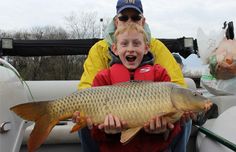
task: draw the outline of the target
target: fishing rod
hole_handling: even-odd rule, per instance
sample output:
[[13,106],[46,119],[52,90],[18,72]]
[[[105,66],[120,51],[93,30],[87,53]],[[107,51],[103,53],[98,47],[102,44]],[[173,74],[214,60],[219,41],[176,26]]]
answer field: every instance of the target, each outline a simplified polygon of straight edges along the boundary
[[235,144],[224,138],[205,128],[197,125],[193,125],[197,127],[200,132],[204,134],[208,137],[222,144],[228,148],[234,151],[236,151],[236,144]]

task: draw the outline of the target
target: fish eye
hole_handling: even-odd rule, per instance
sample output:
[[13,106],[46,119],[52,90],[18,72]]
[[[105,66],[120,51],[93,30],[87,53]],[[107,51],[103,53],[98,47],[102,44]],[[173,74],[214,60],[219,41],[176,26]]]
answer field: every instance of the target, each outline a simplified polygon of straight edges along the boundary
[[193,96],[197,96],[197,93],[196,92],[192,92]]
[[201,93],[194,91],[192,91],[193,96],[203,95]]

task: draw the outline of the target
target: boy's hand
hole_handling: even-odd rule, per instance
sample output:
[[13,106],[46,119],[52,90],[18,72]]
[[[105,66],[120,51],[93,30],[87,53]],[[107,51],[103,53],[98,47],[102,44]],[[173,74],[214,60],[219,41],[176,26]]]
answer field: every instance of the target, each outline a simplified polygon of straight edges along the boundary
[[195,113],[191,111],[186,111],[186,113],[185,111],[180,119],[181,124],[183,124],[187,122],[192,119],[192,120],[196,120],[197,118],[197,113]]
[[148,122],[144,124],[144,130],[148,133],[157,134],[167,132],[168,132],[170,128],[171,131],[174,127],[175,126],[171,123],[166,121],[168,120],[164,117],[160,116],[157,116],[153,118]]
[[104,129],[104,132],[108,134],[116,134],[121,132],[122,130],[127,129],[128,126],[126,122],[119,119],[118,117],[111,114],[107,114],[109,115],[106,115],[104,122],[104,123],[98,125],[99,130],[100,129]]
[[[199,113],[195,113],[192,111],[187,111],[185,112],[184,112],[180,119],[180,121],[182,125],[187,122],[191,119],[194,121],[196,121],[198,117]],[[206,112],[211,109],[211,108],[213,104],[212,102],[208,101],[205,103],[204,112]]]

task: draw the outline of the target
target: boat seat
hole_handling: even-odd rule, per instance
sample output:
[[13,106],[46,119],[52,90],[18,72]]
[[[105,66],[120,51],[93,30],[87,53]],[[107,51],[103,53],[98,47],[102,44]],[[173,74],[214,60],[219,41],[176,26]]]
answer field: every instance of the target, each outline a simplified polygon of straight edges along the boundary
[[[44,143],[45,144],[60,144],[77,143],[81,142],[79,140],[78,134],[77,132],[71,133],[70,132],[71,128],[75,124],[70,121],[62,121],[62,122],[55,126],[52,130]],[[24,135],[22,144],[26,144],[28,140],[30,134],[34,126],[35,125],[32,125],[28,127],[27,128]]]
[[[235,120],[236,116],[236,106],[233,106],[224,111],[218,118],[211,122],[211,124],[206,124],[207,126],[204,125],[204,127],[206,127],[218,135],[225,138],[233,143],[236,143],[236,135],[235,137],[236,124]],[[216,141],[210,139],[202,134],[199,134],[198,137],[198,143],[199,147],[198,148],[199,152],[230,152],[233,151]]]
[[[36,101],[44,101],[51,100],[65,96],[77,91],[77,85],[80,81],[27,81],[27,83],[34,97],[35,102]],[[68,120],[69,121],[63,121],[58,124],[53,128],[45,142],[44,141],[44,146],[55,145],[54,148],[56,145],[71,144],[78,145],[79,142],[80,144],[79,138],[77,132],[73,133],[69,133],[74,124],[72,121]],[[22,145],[25,146],[28,140],[30,134],[34,126],[35,125],[30,125],[32,126],[27,127],[24,135]],[[27,95],[30,97],[30,94]]]

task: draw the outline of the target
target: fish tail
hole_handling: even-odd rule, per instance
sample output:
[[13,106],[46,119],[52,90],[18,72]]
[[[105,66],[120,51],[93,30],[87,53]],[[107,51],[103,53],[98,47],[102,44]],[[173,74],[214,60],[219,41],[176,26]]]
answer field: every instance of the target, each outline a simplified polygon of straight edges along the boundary
[[43,116],[35,122],[35,124],[34,128],[31,133],[28,142],[28,150],[31,152],[32,152],[39,148],[41,144],[45,141],[52,129],[59,121],[51,118],[47,116],[49,115],[45,115]]
[[32,102],[20,104],[10,108],[10,110],[14,112],[23,119],[31,121],[35,121],[36,122],[40,117],[46,113],[47,113],[47,109],[48,101],[44,101],[46,102]]
[[34,121],[35,123],[34,129],[32,131],[29,138],[28,143],[28,151],[31,152],[35,151],[45,140],[51,131],[54,126],[59,122],[59,119],[54,117],[47,112],[47,108],[48,102],[30,102],[32,103],[28,103],[17,105],[9,109],[13,111],[22,118],[27,120]]

